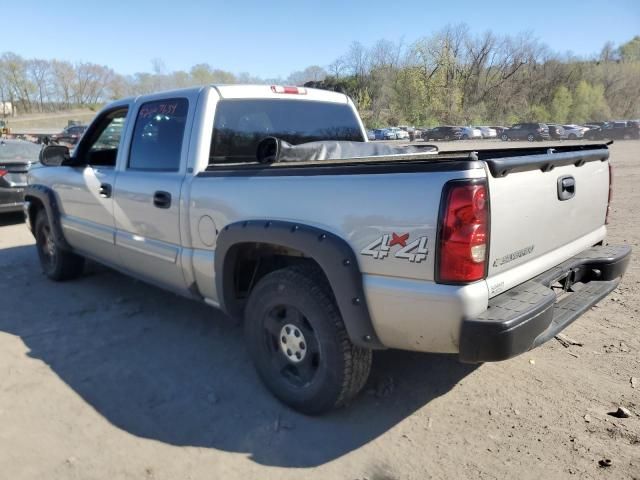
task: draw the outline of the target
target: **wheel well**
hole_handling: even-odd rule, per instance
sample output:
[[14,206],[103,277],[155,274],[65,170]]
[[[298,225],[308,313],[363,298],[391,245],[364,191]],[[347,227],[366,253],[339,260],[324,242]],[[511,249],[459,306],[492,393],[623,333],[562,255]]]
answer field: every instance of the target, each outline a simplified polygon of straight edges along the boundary
[[273,244],[252,242],[234,245],[228,253],[228,257],[232,263],[231,270],[233,277],[233,299],[244,311],[244,306],[252,290],[261,278],[274,271],[294,265],[310,265],[317,269],[331,292],[329,282],[324,271],[314,259],[295,249]]
[[41,200],[35,197],[31,196],[26,196],[25,199],[26,201],[30,202],[28,213],[28,219],[32,232],[34,231],[36,218],[39,211],[45,209],[44,205]]

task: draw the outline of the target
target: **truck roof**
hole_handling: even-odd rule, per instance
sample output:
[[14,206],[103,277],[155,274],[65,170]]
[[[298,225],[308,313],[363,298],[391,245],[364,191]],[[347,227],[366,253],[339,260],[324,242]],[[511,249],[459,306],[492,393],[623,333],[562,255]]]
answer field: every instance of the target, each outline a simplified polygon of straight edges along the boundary
[[277,89],[283,87],[279,85],[212,85],[224,99],[251,98],[276,98],[280,99],[285,98],[299,100],[303,100],[320,101],[338,103],[348,103],[348,97],[344,94],[336,92],[311,88],[301,87],[291,87],[292,92],[296,91],[300,93],[278,93]]
[[106,107],[111,108],[115,106],[127,104],[133,101],[149,99],[159,96],[179,96],[197,92],[208,87],[214,88],[222,98],[229,99],[240,99],[244,98],[265,99],[288,99],[329,102],[336,103],[349,103],[347,95],[336,92],[311,88],[301,87],[287,87],[298,91],[300,93],[278,93],[277,89],[283,89],[284,86],[278,85],[254,85],[236,84],[232,85],[222,84],[213,84],[209,85],[162,91],[131,97],[122,98],[109,103]]

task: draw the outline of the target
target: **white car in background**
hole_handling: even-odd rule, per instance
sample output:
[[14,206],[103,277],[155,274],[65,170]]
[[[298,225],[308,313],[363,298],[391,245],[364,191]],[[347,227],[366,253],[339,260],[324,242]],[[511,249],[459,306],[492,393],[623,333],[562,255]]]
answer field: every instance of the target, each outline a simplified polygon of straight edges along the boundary
[[389,130],[393,132],[397,136],[394,138],[399,139],[409,139],[409,135],[408,132],[398,127],[390,127]]
[[488,126],[475,126],[474,129],[478,129],[481,131],[482,137],[483,139],[490,138],[497,138],[497,132],[495,129],[491,128]]
[[572,125],[563,125],[564,133],[562,136],[563,139],[568,139],[573,140],[578,139],[582,139],[584,135],[584,132],[589,129],[584,127],[577,125],[570,124]]
[[461,139],[463,140],[474,139],[482,139],[483,137],[482,132],[479,128],[475,127],[467,126],[461,126],[462,131],[462,135]]

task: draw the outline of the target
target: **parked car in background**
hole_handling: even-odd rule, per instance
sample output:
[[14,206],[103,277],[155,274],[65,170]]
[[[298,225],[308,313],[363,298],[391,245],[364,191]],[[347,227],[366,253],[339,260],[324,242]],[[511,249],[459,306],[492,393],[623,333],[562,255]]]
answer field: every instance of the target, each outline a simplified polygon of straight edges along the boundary
[[490,128],[494,129],[496,132],[497,138],[501,138],[502,133],[508,128],[504,126],[491,126]]
[[376,140],[376,138],[375,131],[371,130],[367,130],[367,136],[368,140],[373,141],[371,140]]
[[564,134],[563,134],[562,138],[571,140],[582,139],[586,130],[589,130],[577,125],[563,125]]
[[16,211],[22,211],[24,190],[27,184],[27,174],[32,165],[38,163],[41,146],[24,140],[2,139],[0,142],[0,213]]
[[613,122],[608,122],[605,126],[598,128],[593,128],[584,133],[584,139],[594,140],[613,139],[613,140],[622,139],[640,139],[640,122],[636,121],[615,121]]
[[424,131],[422,135],[423,140],[443,140],[447,141],[452,140],[459,140],[462,138],[463,132],[460,127],[452,126],[443,126],[437,127]]
[[543,123],[519,123],[502,132],[501,138],[503,141],[514,140],[527,140],[531,142],[538,140],[549,140],[549,129],[547,125]]
[[51,136],[51,140],[52,140],[58,143],[65,143],[75,145],[79,140],[87,129],[87,125],[72,125],[64,128],[62,132]]
[[464,140],[473,139],[482,139],[483,137],[482,132],[479,128],[468,126],[461,126],[462,133],[462,137],[460,137]]
[[406,131],[398,127],[391,127],[388,129],[395,133],[395,138],[400,140],[405,139],[409,139],[409,133]]
[[389,129],[378,129],[374,130],[375,139],[378,140],[395,140],[396,138],[396,134]]
[[547,124],[548,128],[549,134],[550,139],[555,140],[559,140],[565,138],[565,132],[563,126],[556,124]]
[[478,129],[482,132],[481,133],[483,139],[492,138],[496,138],[497,136],[497,132],[494,128],[487,126],[475,126],[474,129]]

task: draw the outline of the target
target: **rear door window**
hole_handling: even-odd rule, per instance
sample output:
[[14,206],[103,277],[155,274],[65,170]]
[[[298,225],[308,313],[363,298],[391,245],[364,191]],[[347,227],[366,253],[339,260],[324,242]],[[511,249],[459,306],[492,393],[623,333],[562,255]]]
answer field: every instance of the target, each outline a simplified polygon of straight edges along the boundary
[[179,170],[182,146],[188,109],[188,100],[184,98],[177,98],[144,103],[138,111],[130,150],[128,168],[134,170],[169,171],[175,171]]
[[234,163],[255,161],[257,144],[266,137],[276,137],[292,144],[297,144],[325,140],[354,141],[364,141],[359,122],[352,108],[348,104],[282,99],[230,100],[218,101],[215,120],[209,163]]

